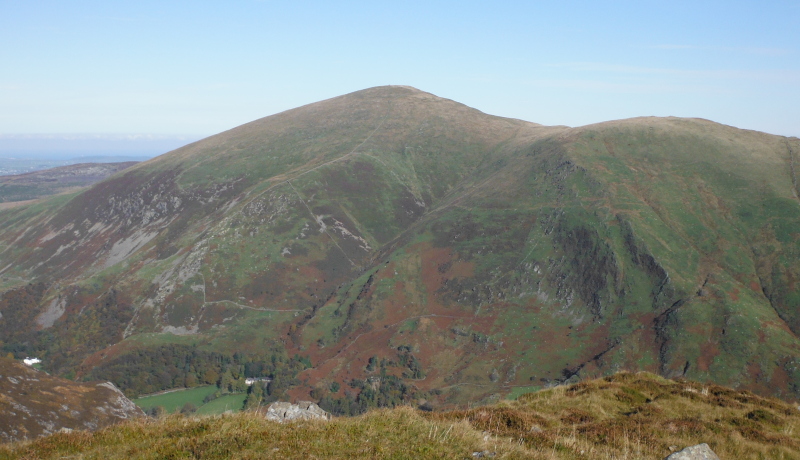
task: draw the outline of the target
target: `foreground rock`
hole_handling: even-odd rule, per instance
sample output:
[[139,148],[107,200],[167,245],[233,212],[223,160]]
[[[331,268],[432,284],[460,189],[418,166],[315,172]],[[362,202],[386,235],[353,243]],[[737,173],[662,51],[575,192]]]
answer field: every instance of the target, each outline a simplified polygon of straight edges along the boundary
[[331,415],[322,409],[316,403],[305,401],[300,401],[296,404],[285,402],[276,402],[268,406],[264,414],[266,419],[282,423],[303,420],[330,420]]
[[140,409],[109,382],[79,383],[51,376],[43,372],[37,371],[11,359],[0,358],[0,431],[0,442],[9,442],[35,438],[64,430],[95,430],[112,424],[119,421],[145,415]]
[[720,459],[705,442],[694,446],[687,447],[684,449],[668,456],[665,460],[720,460]]

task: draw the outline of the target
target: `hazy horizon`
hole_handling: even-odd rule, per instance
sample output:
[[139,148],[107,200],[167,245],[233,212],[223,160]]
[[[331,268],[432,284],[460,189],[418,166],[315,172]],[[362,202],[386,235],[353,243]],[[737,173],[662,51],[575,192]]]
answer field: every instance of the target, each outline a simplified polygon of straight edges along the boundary
[[408,85],[492,114],[544,124],[575,126],[641,116],[698,117],[733,126],[787,136],[800,136],[800,3],[796,0],[769,2],[499,2],[407,2],[402,4],[350,3],[200,2],[189,6],[148,0],[133,3],[83,2],[1,2],[0,40],[9,46],[0,47],[4,71],[0,78],[0,133],[88,132],[213,134],[285,110],[370,87],[392,84]]
[[96,133],[25,133],[21,134],[0,134],[0,158],[7,159],[42,160],[70,160],[105,161],[110,158],[122,159],[122,161],[142,161],[165,153],[205,137],[200,135],[174,135],[134,133],[130,134],[116,133],[112,134]]

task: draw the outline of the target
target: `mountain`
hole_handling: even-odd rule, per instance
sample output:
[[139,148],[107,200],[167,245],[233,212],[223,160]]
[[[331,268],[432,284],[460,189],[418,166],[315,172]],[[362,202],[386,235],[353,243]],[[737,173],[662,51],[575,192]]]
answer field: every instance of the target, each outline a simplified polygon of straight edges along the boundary
[[46,196],[62,193],[93,184],[117,172],[132,166],[137,162],[102,163],[84,163],[57,167],[16,175],[0,176],[0,203],[7,202],[16,202],[36,199]]
[[0,357],[0,411],[3,415],[0,419],[0,441],[5,442],[32,439],[57,432],[77,429],[93,431],[121,421],[145,416],[143,412],[128,399],[113,385],[107,382],[78,383],[52,376],[40,371],[35,370],[11,359]]
[[409,87],[391,86],[368,89],[273,115],[186,146],[120,172],[87,190],[0,212],[0,337],[5,352],[42,357],[47,370],[70,377],[108,379],[131,395],[246,376],[271,376],[271,395],[315,395],[342,414],[424,395],[431,405],[492,400],[499,395],[627,370],[646,370],[668,377],[686,377],[788,398],[800,397],[800,264],[800,203],[796,167],[800,140],[739,129],[699,119],[645,117],[573,128],[496,117]]

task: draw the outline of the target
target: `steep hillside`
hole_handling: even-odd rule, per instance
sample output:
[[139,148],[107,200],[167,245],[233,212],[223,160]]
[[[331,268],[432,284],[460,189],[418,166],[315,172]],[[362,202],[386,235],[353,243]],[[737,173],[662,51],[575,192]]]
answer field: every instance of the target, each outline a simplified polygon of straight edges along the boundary
[[143,412],[108,382],[78,383],[51,376],[43,372],[37,371],[11,359],[0,357],[0,441],[5,442],[32,439],[65,430],[96,430],[121,421],[144,416]]
[[78,377],[109,378],[131,395],[179,386],[218,382],[223,373],[274,377],[276,391],[298,396],[311,393],[342,414],[423,396],[433,405],[495,398],[501,394],[630,369],[716,382],[789,398],[800,397],[799,287],[800,207],[795,166],[800,140],[735,129],[703,120],[642,118],[577,128],[551,127],[492,116],[408,87],[378,87],[316,103],[256,121],[139,164],[79,194],[62,196],[0,213],[1,340],[5,351],[40,355],[51,371]]

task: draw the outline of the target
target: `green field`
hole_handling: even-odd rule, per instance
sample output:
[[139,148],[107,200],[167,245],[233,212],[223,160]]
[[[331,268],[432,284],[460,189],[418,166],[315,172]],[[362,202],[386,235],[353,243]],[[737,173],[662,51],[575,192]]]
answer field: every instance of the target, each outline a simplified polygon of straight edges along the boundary
[[236,412],[240,411],[242,408],[247,395],[243,393],[241,394],[236,394],[223,396],[212,401],[200,407],[197,412],[198,415],[209,415],[220,414],[230,410]]
[[217,387],[212,385],[182,390],[172,392],[158,395],[139,398],[133,402],[146,411],[157,406],[162,406],[170,413],[178,412],[187,403],[191,403],[199,408],[204,405],[203,401],[206,396],[215,392]]
[[210,385],[175,391],[163,394],[138,398],[133,402],[146,411],[154,407],[159,406],[164,407],[168,413],[174,413],[179,412],[184,405],[188,403],[193,403],[198,409],[196,414],[205,415],[209,415],[220,414],[230,410],[235,412],[241,410],[247,395],[243,393],[223,396],[204,404],[203,400],[207,396],[217,391],[217,387],[213,385]]

